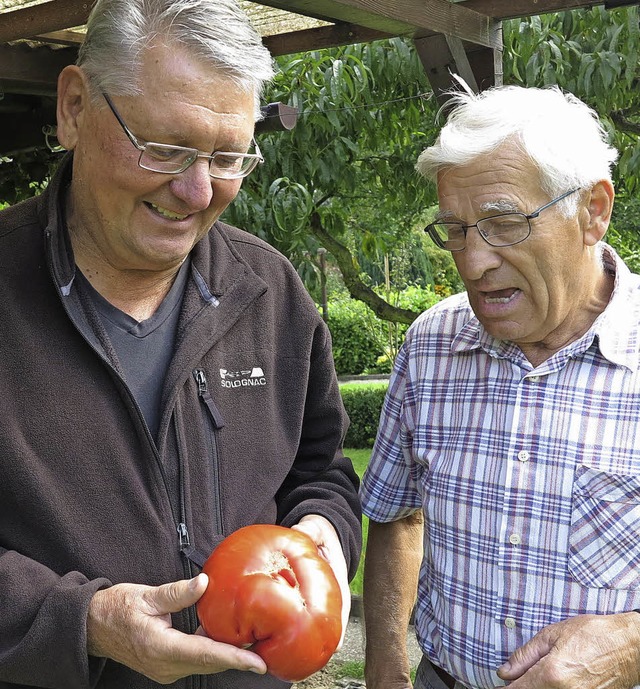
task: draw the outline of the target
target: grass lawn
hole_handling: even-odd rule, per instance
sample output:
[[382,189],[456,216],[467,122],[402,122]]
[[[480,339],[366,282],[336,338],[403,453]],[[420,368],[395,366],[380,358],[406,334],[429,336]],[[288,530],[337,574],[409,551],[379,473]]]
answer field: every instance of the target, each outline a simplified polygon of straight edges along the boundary
[[[357,474],[361,477],[366,469],[372,450],[371,448],[361,449],[356,449],[344,448],[344,454],[352,459],[352,461]],[[363,515],[363,553],[359,565],[358,570],[350,585],[352,594],[362,596],[362,591],[364,553],[368,531],[368,518]]]

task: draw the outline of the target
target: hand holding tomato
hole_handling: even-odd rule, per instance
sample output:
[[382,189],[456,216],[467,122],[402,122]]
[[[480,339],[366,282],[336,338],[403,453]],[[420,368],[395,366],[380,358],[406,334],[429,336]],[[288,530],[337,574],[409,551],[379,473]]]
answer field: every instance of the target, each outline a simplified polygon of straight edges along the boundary
[[351,606],[351,593],[349,584],[347,564],[345,558],[337,532],[329,520],[322,516],[315,514],[307,514],[291,529],[302,531],[311,537],[321,555],[330,565],[339,583],[342,596],[342,637],[337,649],[341,648],[348,625]]
[[297,682],[323,667],[337,648],[342,636],[342,594],[332,568],[320,554],[313,540],[301,531],[273,525],[255,525],[242,528],[229,536],[217,547],[205,564],[203,571],[209,576],[209,587],[196,605],[203,630],[213,639],[240,647],[249,648],[263,658],[270,673],[284,680]]

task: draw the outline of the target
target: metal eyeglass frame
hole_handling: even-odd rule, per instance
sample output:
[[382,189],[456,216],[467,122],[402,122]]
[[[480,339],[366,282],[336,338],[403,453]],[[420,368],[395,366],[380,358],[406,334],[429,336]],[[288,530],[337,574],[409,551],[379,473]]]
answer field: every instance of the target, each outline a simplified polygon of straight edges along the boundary
[[[480,220],[474,224],[470,225],[465,225],[461,223],[441,221],[437,221],[429,224],[424,229],[438,247],[451,252],[463,251],[466,247],[466,237],[469,229],[474,228],[478,229],[478,233],[485,242],[493,247],[499,248],[518,244],[526,240],[530,235],[532,230],[530,220],[538,217],[540,213],[564,199],[580,190],[580,186],[571,190],[550,201],[531,213],[527,214],[517,212],[496,214]],[[486,221],[508,215],[517,215],[527,220],[528,230],[526,235],[517,241],[504,244],[493,244],[482,231],[478,225]],[[434,227],[439,224],[447,224],[459,226],[463,233],[465,241],[465,246],[454,249],[447,248]]]
[[[138,164],[141,168],[162,174],[180,174],[190,167],[199,158],[209,159],[209,176],[216,179],[237,179],[246,177],[254,170],[257,165],[265,162],[256,140],[252,137],[252,143],[255,148],[256,154],[249,153],[245,154],[234,152],[214,151],[210,154],[201,153],[198,149],[154,142],[140,143],[124,122],[108,94],[101,92],[116,119],[132,144],[140,153]],[[149,146],[154,146],[168,151],[183,152],[191,154],[177,170],[162,170],[143,164],[142,159]],[[227,175],[215,174],[211,171],[211,166],[220,155],[251,160],[249,167],[236,173]]]

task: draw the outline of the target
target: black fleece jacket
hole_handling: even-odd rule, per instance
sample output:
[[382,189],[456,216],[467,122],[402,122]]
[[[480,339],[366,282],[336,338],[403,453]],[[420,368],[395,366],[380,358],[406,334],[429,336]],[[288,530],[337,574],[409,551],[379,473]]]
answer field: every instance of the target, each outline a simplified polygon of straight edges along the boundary
[[[340,448],[347,423],[333,367],[329,333],[292,266],[282,255],[256,237],[218,222],[192,252],[191,273],[184,297],[174,355],[164,383],[161,420],[157,443],[153,441],[90,303],[75,278],[75,267],[60,203],[71,167],[68,158],[43,195],[0,212],[0,555],[0,687],[38,686],[59,689],[142,689],[159,685],[119,664],[86,656],[86,610],[94,591],[123,581],[156,585],[195,575],[199,563],[226,535],[249,523],[279,523],[289,527],[311,512],[326,516],[337,529],[352,575],[360,553],[360,518],[356,475]],[[289,685],[271,677],[227,671],[206,677],[194,676],[171,685],[177,689],[279,689]],[[174,627],[193,632],[198,624],[193,608],[174,616]]]

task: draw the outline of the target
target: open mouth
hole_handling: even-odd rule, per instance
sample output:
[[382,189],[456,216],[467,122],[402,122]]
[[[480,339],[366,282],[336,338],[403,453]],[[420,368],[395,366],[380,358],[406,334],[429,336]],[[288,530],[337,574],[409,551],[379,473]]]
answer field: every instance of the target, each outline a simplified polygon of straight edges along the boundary
[[516,287],[488,292],[482,292],[485,302],[489,304],[505,304],[511,302],[520,291]]
[[149,202],[145,202],[145,205],[159,215],[165,218],[173,220],[183,220],[187,218],[190,214],[179,214],[157,205]]

